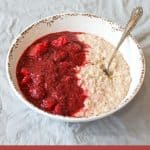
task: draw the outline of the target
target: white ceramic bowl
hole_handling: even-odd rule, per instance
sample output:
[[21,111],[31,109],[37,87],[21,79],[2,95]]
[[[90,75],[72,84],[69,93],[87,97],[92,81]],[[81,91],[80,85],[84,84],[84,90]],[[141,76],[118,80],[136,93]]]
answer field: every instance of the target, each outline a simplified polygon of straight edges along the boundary
[[49,33],[63,31],[71,31],[84,32],[94,34],[102,37],[111,43],[115,46],[120,38],[123,30],[118,24],[112,22],[102,18],[89,14],[60,14],[62,15],[51,16],[34,23],[25,29],[25,31],[18,35],[18,36],[14,41],[11,46],[8,53],[6,65],[7,72],[7,76],[10,84],[15,93],[19,96],[20,100],[26,104],[33,109],[42,114],[53,118],[65,121],[74,122],[85,122],[100,119],[109,115],[117,111],[123,107],[129,102],[130,102],[137,93],[142,85],[145,73],[145,62],[143,53],[139,45],[133,37],[129,36],[124,42],[120,49],[120,51],[129,66],[132,80],[127,96],[124,98],[118,107],[111,111],[100,115],[95,117],[85,118],[81,118],[65,117],[57,115],[50,114],[43,111],[36,107],[26,100],[19,88],[16,77],[16,66],[19,59],[24,50],[34,41],[39,38]]

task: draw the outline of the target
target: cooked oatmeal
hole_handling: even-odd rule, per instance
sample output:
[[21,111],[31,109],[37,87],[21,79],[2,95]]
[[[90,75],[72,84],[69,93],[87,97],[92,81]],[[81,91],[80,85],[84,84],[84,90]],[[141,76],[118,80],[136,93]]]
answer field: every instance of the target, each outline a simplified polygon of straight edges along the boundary
[[90,46],[87,50],[89,51],[88,52],[86,56],[87,64],[83,67],[82,67],[80,72],[78,73],[79,83],[85,91],[87,91],[88,96],[86,100],[84,102],[84,106],[80,111],[75,114],[76,117],[85,117],[96,116],[106,112],[108,112],[112,110],[119,105],[122,100],[124,99],[128,92],[131,80],[129,69],[129,68],[126,62],[120,53],[121,52],[118,52],[112,63],[110,67],[112,74],[111,78],[108,77],[103,71],[103,67],[107,65],[110,57],[115,47],[108,42],[104,40],[104,39],[94,35],[88,34],[79,34],[78,36],[79,40],[84,42]]

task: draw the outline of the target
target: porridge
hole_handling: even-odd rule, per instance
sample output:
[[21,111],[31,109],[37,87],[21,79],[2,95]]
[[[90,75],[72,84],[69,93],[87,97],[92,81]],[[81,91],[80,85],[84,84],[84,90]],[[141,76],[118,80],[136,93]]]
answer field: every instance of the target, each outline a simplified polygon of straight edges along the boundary
[[30,45],[24,52],[20,58],[18,62],[16,74],[19,86],[23,94],[30,103],[43,110],[49,113],[66,116],[81,117],[87,117],[99,115],[106,112],[110,111],[119,105],[122,100],[124,99],[128,92],[131,80],[129,69],[127,64],[120,53],[118,52],[112,63],[110,69],[112,73],[111,77],[109,77],[104,73],[103,69],[108,64],[108,60],[112,53],[114,48],[110,43],[101,38],[97,36],[85,33],[75,32],[70,32],[66,31],[66,32],[51,33],[37,40]]
[[80,72],[78,75],[80,84],[81,84],[84,90],[85,88],[88,92],[88,95],[86,100],[84,103],[84,107],[81,111],[76,114],[78,116],[86,116],[86,117],[99,115],[103,113],[108,112],[118,106],[119,104],[127,94],[128,92],[131,80],[129,69],[129,67],[120,53],[121,52],[117,52],[117,54],[113,60],[112,65],[111,63],[110,69],[112,72],[112,76],[109,78],[104,72],[104,66],[107,66],[110,57],[113,52],[114,48],[110,43],[106,41],[102,38],[89,34],[82,34],[78,36],[79,40],[84,41],[89,45],[90,45],[90,47],[86,56],[86,59],[88,63],[83,67],[82,67]]

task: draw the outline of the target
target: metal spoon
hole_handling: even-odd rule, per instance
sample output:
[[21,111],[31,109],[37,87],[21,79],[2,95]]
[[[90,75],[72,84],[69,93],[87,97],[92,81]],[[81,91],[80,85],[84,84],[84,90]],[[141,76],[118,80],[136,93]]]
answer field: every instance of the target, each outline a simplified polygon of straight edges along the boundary
[[143,14],[143,10],[142,7],[137,7],[132,11],[131,16],[125,28],[121,38],[118,44],[110,58],[110,59],[107,66],[104,70],[104,71],[108,76],[110,75],[110,71],[109,69],[112,62],[118,50],[125,39],[130,33],[133,29],[137,23],[139,19],[140,19]]

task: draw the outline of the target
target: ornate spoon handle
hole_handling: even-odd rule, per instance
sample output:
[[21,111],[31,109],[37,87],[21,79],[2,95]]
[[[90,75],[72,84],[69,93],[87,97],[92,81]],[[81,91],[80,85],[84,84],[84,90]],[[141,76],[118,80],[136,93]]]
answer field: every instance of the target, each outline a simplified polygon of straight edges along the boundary
[[125,39],[130,33],[136,25],[138,21],[141,17],[143,15],[143,11],[142,7],[138,7],[136,8],[132,11],[131,16],[127,24],[120,40],[111,57],[108,63],[108,66],[107,66],[105,71],[108,75],[109,73],[109,68],[112,62],[112,61],[116,54],[119,48]]

